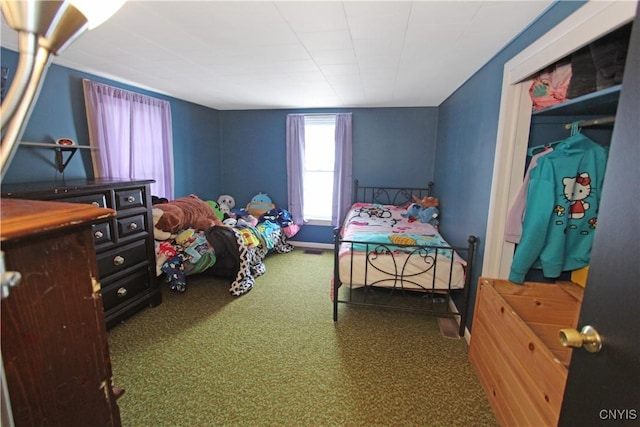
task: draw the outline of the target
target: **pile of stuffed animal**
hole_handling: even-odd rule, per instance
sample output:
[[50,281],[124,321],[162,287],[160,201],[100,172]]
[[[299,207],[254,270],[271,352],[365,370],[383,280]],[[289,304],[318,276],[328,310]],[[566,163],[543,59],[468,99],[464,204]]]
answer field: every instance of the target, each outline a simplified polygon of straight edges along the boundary
[[436,197],[426,196],[421,199],[414,195],[413,196],[415,203],[410,204],[407,208],[407,212],[401,215],[406,218],[411,222],[415,221],[419,221],[423,223],[428,223],[434,226],[434,227],[439,225],[439,210],[438,212],[439,201]]
[[254,227],[259,223],[263,223],[267,221],[274,223],[281,227],[287,237],[293,237],[301,227],[293,223],[293,220],[289,212],[283,209],[277,208],[268,195],[263,193],[259,193],[252,198],[244,208],[235,208],[235,199],[230,195],[222,195],[218,198],[217,202],[223,215],[223,223],[228,226],[241,228],[249,226]]
[[154,230],[154,236],[156,240],[166,240],[179,231],[189,228],[200,229],[207,229],[215,225],[223,225],[220,217],[212,206],[195,195],[184,197],[162,203],[153,204]]
[[198,273],[208,270],[213,274],[234,279],[229,290],[232,294],[238,296],[247,292],[253,287],[254,279],[265,272],[266,268],[262,260],[269,250],[283,253],[291,251],[293,247],[279,236],[292,237],[299,228],[292,221],[288,212],[276,208],[267,195],[260,193],[249,202],[246,209],[235,209],[235,199],[229,195],[221,195],[217,201],[203,201],[196,194],[169,201],[157,198],[153,202],[153,215],[154,237],[156,241],[156,270],[158,276],[164,273],[171,289],[184,292],[186,288],[186,275]]
[[[165,277],[171,289],[181,292],[186,291],[186,275],[201,272],[209,268],[218,270],[220,275],[233,278],[229,291],[237,297],[252,289],[255,278],[266,271],[262,260],[255,250],[246,246],[239,231],[222,223],[223,215],[218,203],[209,201],[205,202],[195,195],[189,196],[154,204],[152,209],[156,247],[157,274],[165,273]],[[225,270],[220,269],[224,265]]]
[[258,223],[258,219],[248,211],[245,209],[236,209],[235,206],[236,205],[234,197],[230,195],[220,195],[217,201],[223,216],[222,220],[224,224],[232,227],[241,226],[239,227],[254,226]]

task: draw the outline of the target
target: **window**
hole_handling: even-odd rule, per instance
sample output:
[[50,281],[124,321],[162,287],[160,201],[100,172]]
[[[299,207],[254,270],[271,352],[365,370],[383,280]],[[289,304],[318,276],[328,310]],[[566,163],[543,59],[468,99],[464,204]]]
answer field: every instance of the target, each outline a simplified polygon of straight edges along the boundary
[[335,115],[321,116],[305,116],[304,125],[305,140],[303,180],[303,213],[305,221],[313,222],[318,221],[327,223],[331,221],[332,211],[335,154]]
[[286,147],[288,202],[288,207],[295,224],[302,225],[306,222],[315,221],[321,225],[329,224],[337,226],[351,204],[352,172],[352,113],[339,113],[334,115],[316,115],[288,114],[286,121]]

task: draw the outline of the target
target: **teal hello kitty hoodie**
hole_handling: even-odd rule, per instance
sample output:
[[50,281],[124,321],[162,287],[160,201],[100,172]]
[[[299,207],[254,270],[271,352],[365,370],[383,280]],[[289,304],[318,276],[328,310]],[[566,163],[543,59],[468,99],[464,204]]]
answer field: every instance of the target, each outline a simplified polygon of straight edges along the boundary
[[509,278],[510,281],[520,284],[524,282],[524,277],[530,268],[541,268],[545,277],[554,278],[559,277],[562,271],[576,270],[588,265],[594,235],[597,225],[597,215],[608,155],[608,149],[594,142],[579,132],[555,146],[554,151],[540,158],[536,167],[531,170],[526,206],[522,228],[522,238],[516,248]]

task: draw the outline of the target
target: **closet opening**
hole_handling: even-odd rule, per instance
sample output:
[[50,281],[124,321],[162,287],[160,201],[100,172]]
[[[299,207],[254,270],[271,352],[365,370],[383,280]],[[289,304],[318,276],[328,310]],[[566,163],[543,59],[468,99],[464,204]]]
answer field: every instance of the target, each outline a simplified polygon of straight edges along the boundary
[[[518,196],[510,208],[505,231],[505,240],[514,244],[514,254],[509,279],[514,282],[524,281],[554,283],[558,281],[572,281],[584,286],[588,272],[588,262],[597,227],[598,209],[621,87],[632,24],[628,23],[566,56],[537,73],[525,83],[532,103],[532,111],[524,174]],[[522,276],[525,267],[528,271]]]
[[[590,250],[597,227],[597,213],[622,81],[632,24],[628,23],[566,56],[537,73],[524,83],[532,103],[532,111],[525,164],[526,169],[517,198],[510,207],[504,239],[515,244],[510,279],[515,282],[520,280],[522,268],[530,266],[524,277],[525,281],[554,283],[558,281],[572,281],[584,286],[588,272]],[[543,185],[552,185],[555,195],[548,199],[532,196]],[[540,206],[554,200],[553,212],[540,212]],[[536,215],[548,220],[533,227]],[[530,259],[533,253],[539,254],[537,259]],[[549,180],[550,172],[554,175],[555,180]],[[561,243],[565,246],[553,248]],[[529,215],[529,221],[522,220]]]
[[[527,152],[531,146],[546,144],[547,140],[561,139],[570,135],[570,130],[564,127],[575,119],[586,120],[598,119],[615,113],[620,88],[612,87],[584,95],[535,113],[529,91],[533,79],[540,71],[561,61],[570,59],[572,54],[587,46],[592,42],[630,24],[635,16],[635,2],[588,2],[561,23],[541,37],[504,65],[502,96],[498,127],[485,248],[482,271],[482,276],[505,279],[509,276],[515,248],[515,244],[504,240],[508,212],[519,192],[528,163]],[[608,126],[582,126],[582,132],[598,141],[603,139],[602,134],[610,135],[613,128]],[[613,111],[600,111],[607,104]],[[597,104],[598,110],[590,109]],[[575,110],[579,104],[581,111]]]

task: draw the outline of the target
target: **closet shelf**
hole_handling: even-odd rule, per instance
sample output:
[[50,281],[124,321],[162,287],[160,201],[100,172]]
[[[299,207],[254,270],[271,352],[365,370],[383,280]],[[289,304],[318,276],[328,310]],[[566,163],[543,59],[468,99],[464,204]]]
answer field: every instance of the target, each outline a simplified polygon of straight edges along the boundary
[[[55,152],[56,165],[59,172],[63,173],[67,165],[78,149],[88,149],[92,151],[93,147],[87,146],[82,146],[74,145],[68,146],[49,143],[29,142],[25,141],[21,141],[20,145],[26,146],[30,146],[54,149],[56,153]],[[66,160],[64,160],[62,152],[68,152],[70,153]]]
[[584,95],[544,109],[533,112],[531,116],[591,115],[615,115],[617,108],[621,85],[617,85],[602,90]]

